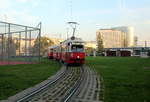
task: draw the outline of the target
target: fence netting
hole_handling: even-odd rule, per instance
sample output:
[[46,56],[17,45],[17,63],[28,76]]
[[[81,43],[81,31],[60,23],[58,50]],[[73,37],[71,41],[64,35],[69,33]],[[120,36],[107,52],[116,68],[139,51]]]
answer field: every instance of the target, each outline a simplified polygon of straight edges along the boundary
[[38,26],[40,27],[32,27],[21,25],[10,23],[4,22],[0,22],[0,64],[2,63],[6,63],[8,64],[14,62],[36,62],[40,61],[40,41],[41,29],[41,25]]

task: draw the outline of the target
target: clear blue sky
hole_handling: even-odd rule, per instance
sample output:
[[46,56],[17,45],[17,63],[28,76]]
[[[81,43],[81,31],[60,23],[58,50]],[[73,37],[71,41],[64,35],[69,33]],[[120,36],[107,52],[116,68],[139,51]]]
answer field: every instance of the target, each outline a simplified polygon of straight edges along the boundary
[[[107,28],[119,26],[133,26],[135,29],[135,35],[136,35],[142,40],[150,40],[150,0],[72,0],[72,16],[73,20],[79,22],[79,26],[77,30],[77,35],[82,38],[86,40],[95,40],[96,30],[102,28]],[[1,20],[5,20],[4,15],[8,16],[7,17],[7,21],[15,23],[23,24],[33,26],[37,25],[38,22],[42,21],[43,27],[43,35],[48,34],[50,38],[51,37],[60,37],[60,33],[62,38],[65,38],[67,30],[68,25],[65,23],[71,20],[71,15],[70,11],[71,0],[0,0],[0,18]]]

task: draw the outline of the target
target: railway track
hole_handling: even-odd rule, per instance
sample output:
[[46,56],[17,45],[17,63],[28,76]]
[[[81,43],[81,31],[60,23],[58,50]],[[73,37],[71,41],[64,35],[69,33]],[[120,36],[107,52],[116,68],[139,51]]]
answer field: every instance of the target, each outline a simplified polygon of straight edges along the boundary
[[44,86],[39,89],[36,91],[16,101],[17,102],[67,102],[75,92],[80,85],[82,79],[83,71],[84,71],[83,68],[79,67],[71,67],[67,68],[63,75],[55,81],[50,83],[49,84],[49,85]]
[[77,91],[72,97],[70,100],[70,102],[102,102],[102,100],[100,98],[100,82],[99,77],[96,72],[87,66],[84,66],[85,71],[84,74],[85,72],[84,76],[85,78],[83,80],[82,84],[81,84],[79,89]]
[[51,79],[54,79],[48,82],[37,89],[23,96],[16,99],[10,98],[10,100],[1,102],[101,102],[100,99],[100,84],[99,77],[95,71],[94,71],[90,68],[84,65],[85,66],[79,67],[65,67],[61,68],[64,69],[58,73],[58,75],[56,74],[54,78]]

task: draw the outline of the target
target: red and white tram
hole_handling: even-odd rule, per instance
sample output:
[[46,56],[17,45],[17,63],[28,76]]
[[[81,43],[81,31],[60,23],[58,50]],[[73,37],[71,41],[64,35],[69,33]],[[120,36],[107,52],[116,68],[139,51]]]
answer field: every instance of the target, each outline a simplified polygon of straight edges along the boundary
[[72,37],[68,39],[61,43],[60,45],[56,46],[49,47],[49,49],[48,58],[52,58],[58,60],[59,60],[67,64],[72,64],[76,63],[80,64],[84,64],[85,60],[84,44],[84,41],[83,40],[79,38]]
[[[74,35],[75,35],[75,33],[76,25],[79,23],[75,22],[68,22],[68,24],[70,24],[73,29],[73,35],[72,37],[66,40],[65,41],[60,43],[60,45],[50,47],[49,50],[48,54],[48,58],[52,58],[58,60],[59,60],[67,64],[75,64],[73,63],[84,64],[85,62],[85,58],[84,45],[84,41],[82,39],[78,38],[77,39]],[[73,26],[74,24],[75,26]]]
[[62,42],[60,46],[61,46],[61,58],[60,60],[68,64],[78,63],[80,64],[84,64],[85,60],[84,44],[84,41],[79,38],[72,38],[68,39],[66,41]]

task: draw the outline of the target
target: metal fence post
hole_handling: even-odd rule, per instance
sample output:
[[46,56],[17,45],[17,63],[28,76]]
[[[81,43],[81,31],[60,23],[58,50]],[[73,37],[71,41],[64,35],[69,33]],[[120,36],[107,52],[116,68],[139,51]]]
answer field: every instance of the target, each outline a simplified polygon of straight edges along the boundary
[[19,56],[21,56],[20,51],[21,53],[21,32],[19,32]]
[[31,36],[31,31],[29,31],[29,55],[30,57],[29,60],[30,62],[32,57],[31,56],[32,55],[31,48],[31,39],[32,41]]
[[8,55],[8,65],[10,61],[10,24],[8,24],[8,42],[7,40],[8,44],[8,53],[7,51]]
[[2,52],[0,56],[1,56],[1,59],[3,62],[4,58],[4,36],[5,35],[1,34],[1,38],[2,42],[1,44]]
[[40,45],[41,41],[41,31],[42,23],[40,21],[39,27],[40,25],[39,30],[39,63],[40,61],[40,57],[41,57],[40,53],[41,49],[41,43]]
[[27,27],[25,27],[25,58],[27,55]]

